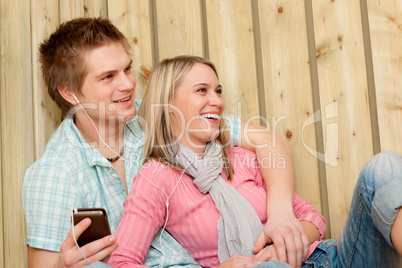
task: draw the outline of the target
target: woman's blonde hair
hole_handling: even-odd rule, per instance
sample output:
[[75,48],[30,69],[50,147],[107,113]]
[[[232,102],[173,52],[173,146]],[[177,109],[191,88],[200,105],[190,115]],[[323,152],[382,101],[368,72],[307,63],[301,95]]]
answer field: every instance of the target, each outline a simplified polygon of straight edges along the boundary
[[[171,123],[173,119],[169,112],[169,102],[174,98],[176,89],[178,88],[186,74],[187,74],[194,64],[199,63],[204,64],[212,68],[218,78],[218,74],[215,67],[209,60],[196,56],[188,56],[184,55],[169,59],[165,59],[158,63],[152,71],[148,83],[147,88],[138,113],[140,124],[145,133],[146,139],[144,149],[144,163],[153,159],[160,161],[174,168],[181,169],[174,164],[173,157],[169,152],[170,151],[177,153],[177,146],[175,146],[178,142],[174,134],[173,128]],[[229,131],[226,126],[225,120],[220,120],[219,130],[219,134],[216,139],[218,143],[222,145],[222,149],[224,165],[229,181],[233,173],[233,168],[229,160],[228,151],[224,148],[233,146]]]

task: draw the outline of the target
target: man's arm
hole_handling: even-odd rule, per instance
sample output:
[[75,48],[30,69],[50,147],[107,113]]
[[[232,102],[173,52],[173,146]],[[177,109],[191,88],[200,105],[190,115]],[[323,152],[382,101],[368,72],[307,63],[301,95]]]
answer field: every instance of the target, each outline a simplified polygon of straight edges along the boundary
[[257,241],[256,246],[253,251],[255,253],[259,252],[266,244],[274,243],[278,253],[279,260],[286,262],[295,267],[297,263],[300,264],[308,252],[309,241],[304,229],[299,221],[295,218],[293,210],[294,181],[295,173],[290,149],[285,139],[278,135],[259,125],[242,121],[241,134],[237,145],[255,152],[257,156],[260,170],[266,186],[267,194],[267,222]]
[[[98,261],[106,261],[110,255],[118,246],[114,235],[107,236],[101,239],[92,242],[80,248],[82,252],[86,257],[86,261],[76,245],[73,238],[73,233],[71,229],[70,231],[60,248],[60,252],[51,251],[30,247],[28,245],[28,268],[34,268],[51,267],[55,268],[68,267],[83,267],[88,264]],[[91,222],[89,219],[85,219],[74,226],[77,240],[84,230],[88,228]]]
[[57,267],[58,253],[59,252],[54,252],[40,249],[34,248],[28,246],[28,266],[29,268],[50,267]]

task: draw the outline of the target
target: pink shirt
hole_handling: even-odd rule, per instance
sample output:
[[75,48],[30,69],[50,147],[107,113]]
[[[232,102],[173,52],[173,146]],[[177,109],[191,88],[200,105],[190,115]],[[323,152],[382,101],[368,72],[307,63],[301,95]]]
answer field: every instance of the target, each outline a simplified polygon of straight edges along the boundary
[[[155,234],[164,225],[167,218],[166,230],[204,267],[215,267],[219,265],[217,240],[218,242],[217,222],[219,218],[219,214],[210,195],[201,193],[195,185],[190,177],[184,174],[179,182],[182,172],[168,167],[160,162],[156,161],[150,161],[144,165],[140,172],[135,176],[133,187],[124,203],[125,207],[121,222],[116,232],[119,245],[118,249],[113,253],[108,263],[114,267],[140,267],[145,259],[148,249]],[[234,175],[230,183],[237,190],[249,201],[256,211],[264,225],[267,220],[266,193],[265,185],[258,168],[255,154],[247,150],[235,146],[230,157],[234,170]],[[297,219],[310,222],[316,226],[320,233],[320,240],[325,235],[326,223],[321,214],[310,204],[295,193],[294,198],[294,212]],[[309,255],[313,252],[318,242],[314,242],[309,249]],[[226,171],[222,171],[221,176],[227,181]],[[169,196],[168,214],[166,208],[167,199]]]

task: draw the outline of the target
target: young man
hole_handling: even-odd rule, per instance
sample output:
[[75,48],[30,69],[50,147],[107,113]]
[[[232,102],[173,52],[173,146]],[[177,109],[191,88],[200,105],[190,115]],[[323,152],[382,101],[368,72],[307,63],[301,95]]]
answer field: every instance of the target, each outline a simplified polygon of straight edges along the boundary
[[[23,190],[23,203],[27,226],[27,238],[30,267],[81,267],[99,260],[105,260],[118,245],[113,235],[102,238],[79,248],[75,245],[75,241],[90,224],[90,220],[83,220],[72,229],[71,214],[74,208],[103,207],[107,212],[110,226],[113,234],[119,224],[123,209],[123,202],[132,186],[132,180],[141,167],[144,137],[136,116],[140,101],[134,100],[136,80],[130,69],[132,61],[129,56],[129,45],[126,38],[109,20],[98,18],[79,18],[64,23],[46,40],[40,45],[40,58],[44,78],[50,95],[62,110],[65,118],[47,145],[43,154],[26,172]],[[308,249],[308,239],[302,227],[294,216],[292,208],[294,171],[289,148],[286,142],[280,137],[266,131],[247,133],[239,119],[233,116],[227,116],[226,121],[232,135],[234,144],[253,150],[261,158],[267,155],[269,151],[274,152],[286,162],[286,168],[261,169],[269,193],[268,208],[269,220],[260,236],[254,251],[258,252],[269,242],[273,242],[276,246],[278,258],[294,266],[300,265]],[[192,257],[166,232],[161,236],[157,233],[149,250],[145,265],[150,266],[157,266],[163,256],[165,265],[198,266]],[[264,249],[259,255],[264,258]]]

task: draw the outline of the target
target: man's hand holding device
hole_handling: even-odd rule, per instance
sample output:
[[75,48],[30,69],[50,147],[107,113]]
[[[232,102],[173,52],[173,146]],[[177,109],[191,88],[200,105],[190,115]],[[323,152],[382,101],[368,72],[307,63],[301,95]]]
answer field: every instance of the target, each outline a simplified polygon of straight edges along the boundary
[[97,261],[107,261],[111,254],[118,246],[115,236],[110,234],[110,230],[105,209],[73,209],[72,222],[74,226],[70,231],[60,248],[58,267],[82,267]]
[[111,234],[107,216],[106,211],[102,208],[84,208],[80,209],[73,209],[73,218],[74,226],[82,220],[86,218],[91,218],[91,224],[78,238],[76,237],[78,245],[81,247],[91,242],[102,238],[106,236]]

